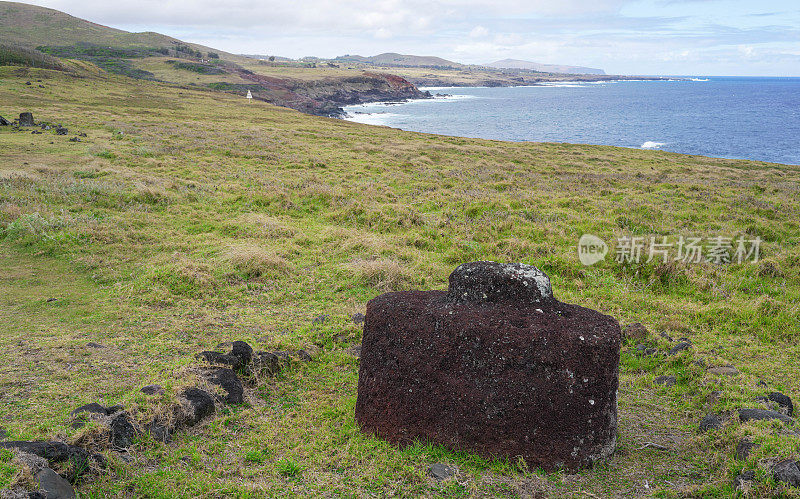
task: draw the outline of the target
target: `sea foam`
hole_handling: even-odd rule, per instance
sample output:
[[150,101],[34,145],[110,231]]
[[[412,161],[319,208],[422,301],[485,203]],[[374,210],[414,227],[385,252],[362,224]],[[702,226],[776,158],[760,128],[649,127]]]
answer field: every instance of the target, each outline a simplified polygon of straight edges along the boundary
[[667,144],[663,143],[651,141],[645,141],[640,147],[640,148],[645,149],[658,149]]

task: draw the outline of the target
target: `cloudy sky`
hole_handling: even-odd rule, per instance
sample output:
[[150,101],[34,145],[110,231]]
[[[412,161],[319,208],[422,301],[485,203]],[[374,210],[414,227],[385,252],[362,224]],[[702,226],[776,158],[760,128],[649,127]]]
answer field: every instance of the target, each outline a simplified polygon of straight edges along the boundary
[[505,58],[604,68],[608,73],[631,74],[740,75],[800,76],[800,0],[789,0],[328,0],[130,0],[125,2],[57,0],[31,0],[35,3],[103,24],[132,31],[155,31],[235,53],[250,53],[299,57],[311,55],[329,57],[345,54],[374,55],[383,52],[434,55],[465,63],[483,63]]

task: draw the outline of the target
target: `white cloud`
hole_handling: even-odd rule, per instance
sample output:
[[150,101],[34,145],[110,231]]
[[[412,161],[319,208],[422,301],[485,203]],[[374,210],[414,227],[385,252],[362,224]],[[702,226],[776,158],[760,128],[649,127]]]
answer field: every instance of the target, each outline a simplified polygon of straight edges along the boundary
[[[508,57],[551,63],[600,67],[609,72],[637,74],[671,73],[680,74],[737,71],[744,73],[800,74],[797,44],[800,34],[800,11],[784,9],[786,0],[762,0],[756,5],[738,0],[509,0],[300,0],[293,2],[270,0],[132,0],[125,2],[54,0],[27,0],[103,24],[138,31],[152,30],[235,53],[264,53],[298,57],[308,55],[331,57],[345,53],[369,55],[387,51],[441,56],[462,62],[477,63]],[[780,17],[759,15],[770,11],[783,11]]]
[[477,25],[479,26],[476,26],[470,31],[469,36],[472,38],[481,38],[485,37],[489,35],[489,30],[483,26]]

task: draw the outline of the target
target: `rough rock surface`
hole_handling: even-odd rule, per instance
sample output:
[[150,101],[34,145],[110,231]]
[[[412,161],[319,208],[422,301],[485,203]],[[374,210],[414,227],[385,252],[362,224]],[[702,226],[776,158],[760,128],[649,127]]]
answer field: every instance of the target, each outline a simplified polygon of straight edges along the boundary
[[127,412],[119,412],[111,418],[109,422],[110,438],[112,446],[117,449],[125,449],[132,446],[136,437],[140,434],[141,430],[136,423]]
[[34,480],[38,488],[37,492],[39,496],[48,499],[71,499],[76,497],[75,491],[70,483],[50,468],[44,468],[34,474]]
[[484,456],[522,456],[531,467],[575,469],[611,455],[616,442],[618,369],[621,333],[618,321],[595,311],[554,300],[548,276],[534,267],[518,264],[505,265],[492,262],[476,262],[459,266],[450,277],[450,291],[414,291],[384,294],[368,302],[362,347],[356,416],[362,430],[402,445],[422,438],[455,449],[474,451]]
[[225,368],[217,368],[207,372],[207,378],[210,383],[223,389],[226,393],[223,399],[227,404],[241,404],[244,400],[243,398],[244,388],[242,383],[233,370]]
[[81,467],[88,467],[90,456],[84,449],[61,442],[55,441],[7,441],[5,442],[0,442],[0,448],[13,449],[38,456],[45,459],[51,463],[58,463],[70,461]]
[[772,470],[776,481],[781,482],[793,487],[800,487],[800,469],[795,461],[788,459],[779,462],[772,467]]
[[9,126],[11,123],[7,120],[1,116],[0,117],[0,126]]
[[19,114],[19,125],[22,126],[35,126],[35,124],[32,113],[28,112],[24,112]]
[[793,419],[781,413],[772,410],[756,409],[747,409],[739,409],[739,417],[742,422],[753,420],[778,420],[785,423],[791,424],[793,423]]
[[211,395],[203,390],[192,387],[185,390],[181,393],[179,397],[185,412],[181,422],[189,426],[193,426],[206,417],[214,413],[215,409],[214,401]]

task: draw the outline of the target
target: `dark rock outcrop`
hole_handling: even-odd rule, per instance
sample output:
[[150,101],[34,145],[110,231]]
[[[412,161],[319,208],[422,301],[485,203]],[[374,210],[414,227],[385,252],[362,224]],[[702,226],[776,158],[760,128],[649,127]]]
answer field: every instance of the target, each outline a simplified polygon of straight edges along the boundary
[[0,442],[0,448],[13,449],[38,456],[46,460],[50,463],[60,463],[71,461],[77,468],[85,468],[89,466],[90,462],[90,458],[96,459],[96,456],[90,456],[88,452],[84,449],[61,442],[55,441],[7,441],[5,442]]
[[779,392],[770,392],[766,398],[770,401],[776,403],[781,408],[786,411],[788,416],[793,416],[793,404],[791,398],[786,395]]
[[0,117],[0,126],[10,126],[11,124],[11,122],[10,122],[1,116]]
[[136,422],[130,416],[127,412],[119,412],[111,418],[108,425],[110,432],[110,439],[112,446],[116,449],[125,449],[132,446],[136,437],[141,433],[141,430]]
[[449,291],[414,291],[384,294],[368,302],[361,356],[356,417],[363,431],[373,433],[393,443],[404,444],[421,439],[486,456],[523,457],[531,467],[575,469],[611,455],[616,442],[618,369],[621,334],[619,324],[611,317],[583,307],[562,303],[553,298],[548,276],[534,267],[517,264],[505,265],[492,262],[476,262],[460,266],[451,274]]
[[739,410],[739,419],[743,422],[754,420],[777,420],[786,423],[791,424],[793,423],[793,419],[783,414],[776,411],[761,409],[752,409],[748,408]]
[[214,413],[215,409],[214,401],[211,395],[207,392],[198,388],[193,387],[185,389],[180,395],[179,398],[184,409],[180,422],[188,426],[193,426],[206,417]]
[[772,468],[775,480],[778,482],[784,483],[792,487],[800,487],[800,469],[797,462],[791,459],[786,459],[775,464]]
[[223,389],[226,393],[223,399],[225,403],[232,404],[240,404],[244,401],[243,397],[244,389],[243,385],[241,381],[233,370],[225,368],[216,368],[207,373],[207,378],[210,383]]
[[35,124],[32,113],[28,112],[24,112],[19,114],[19,125],[22,126],[35,126]]

